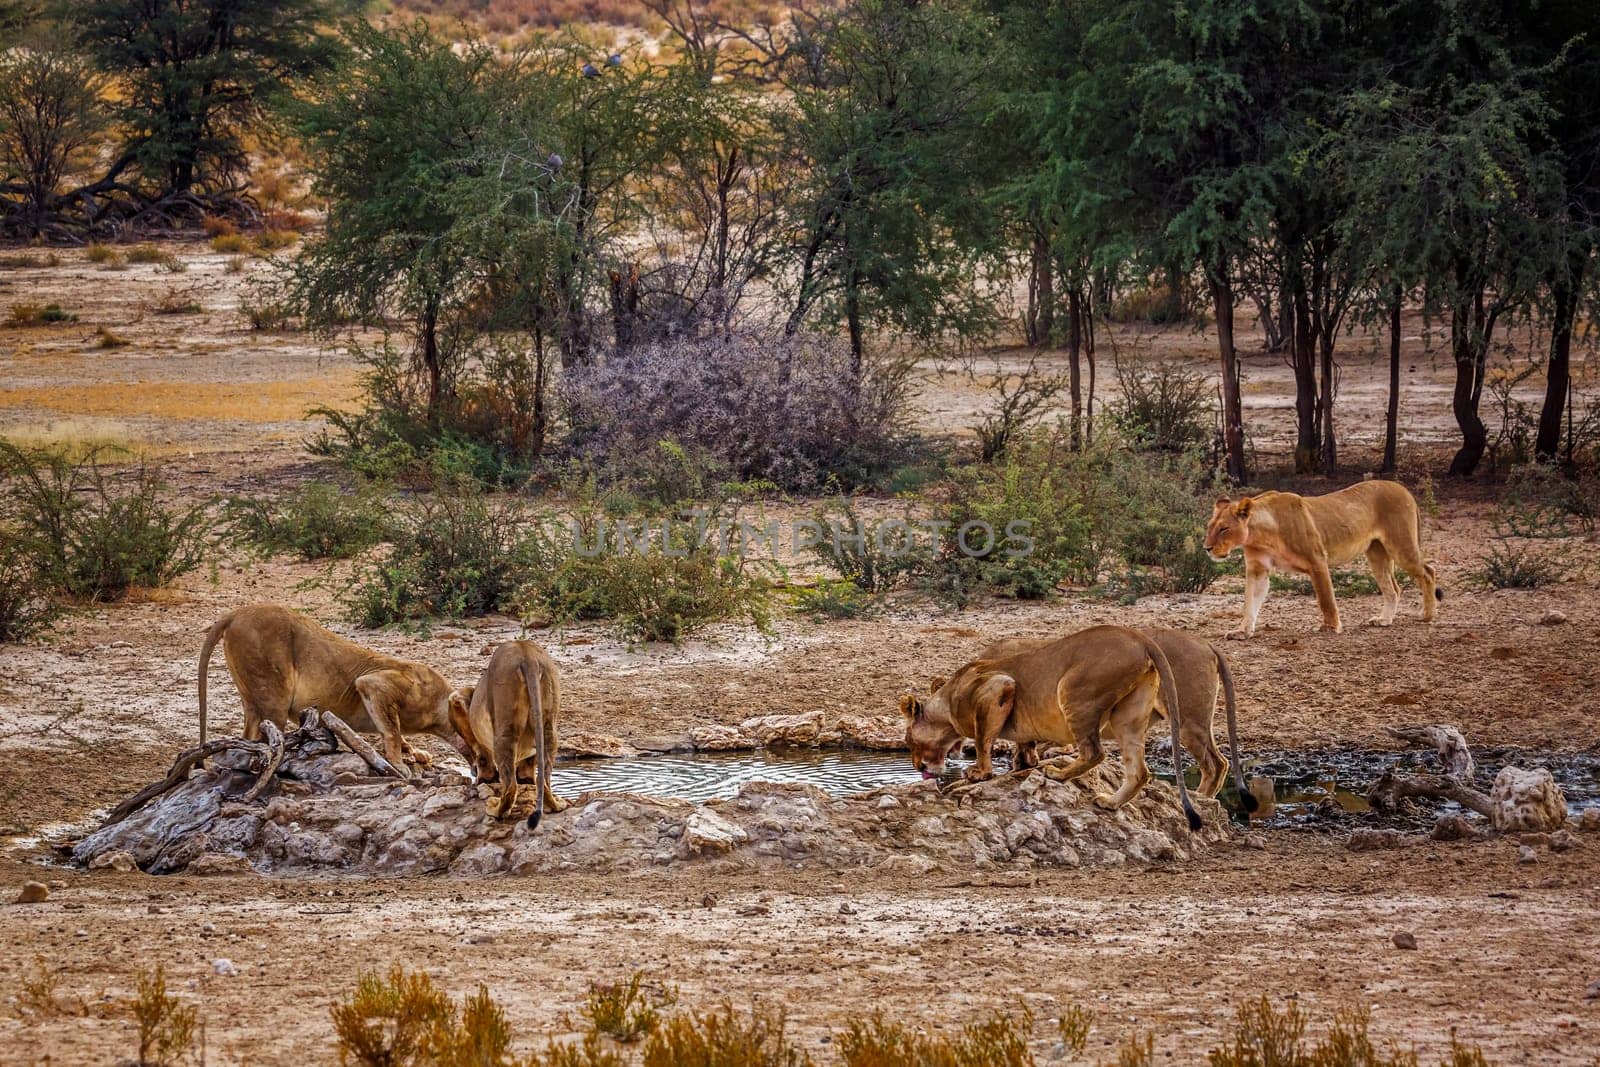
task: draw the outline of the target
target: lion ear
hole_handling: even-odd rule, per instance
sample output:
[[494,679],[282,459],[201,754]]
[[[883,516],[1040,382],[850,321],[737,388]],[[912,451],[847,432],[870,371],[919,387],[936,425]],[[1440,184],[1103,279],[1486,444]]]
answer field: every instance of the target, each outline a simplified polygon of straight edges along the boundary
[[1230,498],[1226,495],[1221,495],[1216,500],[1214,505],[1218,508],[1223,508],[1228,506],[1231,502]]
[[474,686],[464,686],[452,692],[449,699],[449,703],[452,709],[459,707],[464,712],[469,709],[474,693]]
[[928,692],[933,693],[937,693],[947,683],[948,679],[944,676],[933,676],[930,680]]
[[900,710],[904,718],[908,720],[913,720],[920,714],[921,706],[919,698],[912,694],[905,694],[900,699]]
[[1242,519],[1248,518],[1252,508],[1253,500],[1249,496],[1241,499],[1238,503],[1234,505],[1234,512],[1236,516]]
[[982,698],[993,700],[997,708],[1004,714],[1008,714],[1013,710],[1016,686],[1014,680],[1010,675],[996,673],[985,679],[982,685]]

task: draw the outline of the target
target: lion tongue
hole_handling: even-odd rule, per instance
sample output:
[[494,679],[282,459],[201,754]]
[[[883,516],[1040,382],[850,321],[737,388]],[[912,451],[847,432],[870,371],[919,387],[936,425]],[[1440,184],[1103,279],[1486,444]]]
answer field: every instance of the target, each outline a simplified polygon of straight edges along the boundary
[[922,771],[921,773],[923,781],[924,780],[932,779],[938,776],[930,772],[926,771]]

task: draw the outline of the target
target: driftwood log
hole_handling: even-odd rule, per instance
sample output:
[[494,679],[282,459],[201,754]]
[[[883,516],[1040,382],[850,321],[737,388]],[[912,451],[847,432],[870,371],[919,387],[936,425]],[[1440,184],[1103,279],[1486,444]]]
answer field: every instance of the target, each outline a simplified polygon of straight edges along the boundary
[[240,738],[216,738],[181,752],[164,778],[144,788],[117,805],[101,824],[102,828],[118,823],[187,780],[195,769],[214,757],[223,758],[237,769],[254,771],[258,777],[240,798],[244,802],[256,801],[275,778],[286,757],[304,758],[337,752],[341,742],[365,761],[378,775],[406,780],[410,777],[404,770],[396,768],[346,723],[331,714],[308,709],[302,713],[299,727],[285,735],[270,720],[260,723],[264,740],[257,741]]
[[1402,775],[1391,767],[1369,789],[1368,800],[1379,811],[1401,810],[1408,799],[1419,798],[1451,801],[1488,819],[1494,830],[1503,833],[1558,830],[1566,820],[1567,810],[1564,796],[1548,770],[1505,767],[1497,775],[1490,793],[1484,793],[1470,783],[1477,768],[1465,738],[1456,727],[1441,725],[1420,725],[1386,728],[1390,735],[1409,745],[1433,748],[1444,774]]

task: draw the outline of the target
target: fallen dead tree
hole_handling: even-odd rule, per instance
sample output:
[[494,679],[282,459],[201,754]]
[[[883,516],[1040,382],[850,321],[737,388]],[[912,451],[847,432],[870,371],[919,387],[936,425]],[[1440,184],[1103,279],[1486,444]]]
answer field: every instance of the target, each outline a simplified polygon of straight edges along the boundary
[[[1407,745],[1433,748],[1443,774],[1406,775],[1393,768],[1385,771],[1369,790],[1368,800],[1377,811],[1403,811],[1411,799],[1449,800],[1487,819],[1492,830],[1498,833],[1549,832],[1563,828],[1568,812],[1565,797],[1548,769],[1503,768],[1497,775],[1488,794],[1471,784],[1477,767],[1465,738],[1456,728],[1442,725],[1389,727],[1386,732]],[[1459,818],[1447,812],[1440,820]],[[1452,822],[1452,833],[1459,831]]]

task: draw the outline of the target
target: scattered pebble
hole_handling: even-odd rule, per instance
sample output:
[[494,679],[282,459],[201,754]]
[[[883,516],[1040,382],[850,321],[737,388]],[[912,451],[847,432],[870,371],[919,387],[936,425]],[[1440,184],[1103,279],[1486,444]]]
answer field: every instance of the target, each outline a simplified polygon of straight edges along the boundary
[[1590,1000],[1600,999],[1600,979],[1589,984],[1583,999]]
[[708,892],[702,897],[701,902],[702,907],[709,909],[714,907],[718,904],[718,899],[716,895]]
[[1566,615],[1559,610],[1551,609],[1544,612],[1539,619],[1540,625],[1552,626],[1565,624],[1568,620]]
[[1391,939],[1393,944],[1397,949],[1408,950],[1415,950],[1419,947],[1415,935],[1407,931],[1400,931],[1393,934]]
[[1534,864],[1538,862],[1538,856],[1534,849],[1526,845],[1519,845],[1517,862],[1520,864]]
[[223,958],[218,958],[212,961],[212,969],[215,974],[226,977],[238,975],[238,969],[231,959]]
[[897,808],[901,807],[901,803],[895,796],[886,794],[880,798],[876,808],[881,810]]
[[1564,828],[1550,835],[1549,847],[1552,852],[1565,852],[1578,846],[1578,842],[1572,833]]
[[47,900],[50,894],[49,886],[37,881],[28,881],[23,883],[16,899],[16,903],[23,904],[39,903]]
[[207,922],[201,925],[200,931],[203,936],[213,936],[217,932],[217,928],[214,923]]
[[847,901],[842,903],[839,908],[839,914],[848,916],[857,914],[858,910],[852,903]]

